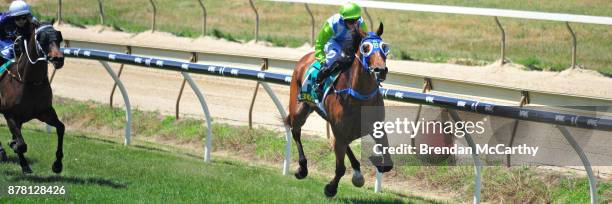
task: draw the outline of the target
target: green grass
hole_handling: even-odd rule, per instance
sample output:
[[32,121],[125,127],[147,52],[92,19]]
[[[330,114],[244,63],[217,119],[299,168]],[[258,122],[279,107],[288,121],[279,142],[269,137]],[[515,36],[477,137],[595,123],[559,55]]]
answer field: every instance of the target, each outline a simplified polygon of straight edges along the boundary
[[[108,140],[90,138],[89,135],[69,134],[65,137],[64,150],[64,172],[59,175],[52,174],[50,167],[54,159],[55,137],[41,131],[28,129],[23,132],[29,147],[28,156],[35,174],[23,175],[13,154],[9,154],[13,162],[0,164],[0,186],[13,185],[48,185],[64,186],[67,191],[66,196],[39,196],[17,197],[0,194],[2,203],[33,203],[46,202],[55,203],[74,202],[78,203],[89,202],[120,203],[144,202],[151,203],[183,203],[187,202],[210,203],[342,203],[350,202],[365,203],[379,202],[384,203],[399,203],[408,202],[423,203],[428,202],[417,198],[408,198],[388,193],[376,194],[370,189],[359,189],[346,184],[341,184],[339,194],[334,199],[327,199],[322,192],[325,181],[317,177],[299,181],[291,176],[282,176],[278,169],[255,166],[242,162],[215,157],[212,163],[204,163],[200,157],[151,144],[137,144],[127,147]],[[0,131],[8,133],[7,127],[1,127]]]
[[[393,46],[391,54],[392,59],[408,59],[433,62],[443,62],[476,65],[492,62],[499,59],[499,43],[500,33],[492,17],[441,14],[373,9],[368,9],[376,27],[381,20],[386,24],[384,39]],[[571,38],[563,22],[540,21],[505,18],[499,18],[507,33],[507,46],[506,55],[511,61],[520,62],[533,56],[537,57],[543,70],[558,71],[569,68],[571,59]],[[310,19],[302,4],[279,3],[260,0],[255,1],[260,15],[260,38],[278,46],[286,46],[297,47],[310,40]],[[393,0],[399,2],[404,2],[539,11],[590,15],[609,16],[612,11],[612,4],[607,0],[534,1],[528,0],[473,1],[463,0],[446,0],[433,2],[425,0]],[[254,14],[247,1],[232,0],[230,1],[205,1],[208,14],[208,35],[235,41],[248,41],[254,39]],[[609,26],[571,23],[577,34],[578,48],[578,64],[587,69],[597,70],[604,74],[608,73],[612,62],[612,37],[612,31]],[[196,37],[201,34],[201,11],[196,1],[155,0],[158,10],[158,30],[173,33],[179,36]],[[150,29],[151,10],[147,0],[114,0],[105,2],[106,24],[128,32],[140,32]],[[70,23],[84,25],[94,25],[99,23],[97,0],[63,0],[63,12],[64,20]],[[34,12],[44,20],[56,17],[57,1],[34,1],[33,6]],[[315,17],[316,33],[324,20],[338,10],[335,6],[310,5]],[[0,8],[6,8],[6,3],[2,2]]]
[[[485,167],[483,175],[483,200],[492,201],[511,200],[517,202],[561,202],[581,203],[589,201],[588,188],[585,184],[586,179],[577,177],[570,177],[551,172],[543,173],[529,167],[516,167],[509,169],[502,167]],[[285,141],[282,133],[262,128],[250,129],[246,126],[237,126],[213,122],[213,152],[224,152],[243,161],[268,164],[279,168],[283,158]],[[123,125],[125,121],[123,110],[119,108],[111,108],[106,105],[93,102],[81,102],[63,98],[58,98],[55,102],[57,111],[61,118],[68,126],[68,131],[88,135],[92,132],[111,135],[110,139],[120,141],[123,133]],[[169,141],[180,146],[187,144],[192,144],[198,147],[202,146],[206,130],[203,126],[203,121],[189,118],[184,118],[177,121],[172,117],[164,116],[157,112],[135,110],[134,115],[133,137],[137,140]],[[402,182],[415,182],[429,189],[448,190],[465,195],[455,199],[468,201],[473,190],[473,167],[467,166],[450,167],[438,166],[430,167],[402,165],[396,167],[392,179]],[[309,162],[310,170],[315,174],[325,175],[324,178],[330,179],[335,167],[333,152],[327,141],[317,136],[304,135],[302,140]],[[601,182],[599,188],[603,200],[612,201],[612,185],[608,182]],[[296,164],[298,154],[294,144],[292,144],[292,167]],[[368,165],[361,165],[366,176],[372,176],[373,168]],[[360,144],[356,143],[352,148],[356,155],[360,155],[361,149]],[[38,128],[41,126],[29,124],[27,128]],[[194,154],[201,154],[201,149]],[[108,139],[109,136],[101,136]]]

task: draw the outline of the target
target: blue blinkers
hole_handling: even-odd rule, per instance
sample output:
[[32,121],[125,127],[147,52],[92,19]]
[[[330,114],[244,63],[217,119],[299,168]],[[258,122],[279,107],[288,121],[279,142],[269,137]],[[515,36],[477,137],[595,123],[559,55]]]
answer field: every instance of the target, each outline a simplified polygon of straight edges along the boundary
[[[359,50],[362,56],[361,57],[360,61],[365,71],[368,72],[370,71],[369,60],[372,55],[377,52],[380,52],[384,59],[386,59],[388,54],[390,50],[390,46],[386,43],[377,35],[373,32],[368,32],[367,36],[363,39],[362,38],[361,44],[359,48]],[[365,45],[369,45],[370,49],[366,52],[364,49]]]

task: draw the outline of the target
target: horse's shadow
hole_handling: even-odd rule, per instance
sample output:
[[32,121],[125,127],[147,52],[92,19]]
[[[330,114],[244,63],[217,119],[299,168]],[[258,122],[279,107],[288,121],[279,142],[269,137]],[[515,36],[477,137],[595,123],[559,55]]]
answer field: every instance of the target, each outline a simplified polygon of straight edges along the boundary
[[[20,164],[19,159],[18,157],[9,153],[7,153],[8,160],[3,162],[0,162],[0,164],[7,164],[12,163],[18,165]],[[28,163],[31,165],[36,163],[39,161],[36,159],[28,158]]]
[[72,176],[52,175],[48,176],[32,175],[25,175],[20,172],[12,171],[4,171],[3,174],[8,177],[9,177],[8,181],[13,182],[19,182],[23,181],[37,183],[65,183],[79,185],[94,185],[119,189],[127,188],[127,184],[120,183],[115,181],[103,178],[97,177],[82,177]]
[[403,200],[395,198],[396,199],[386,200],[382,198],[375,198],[375,200],[362,198],[340,198],[339,200],[343,203],[361,204],[380,203],[390,204],[403,203],[440,203],[442,202],[426,199],[427,198],[411,197],[407,197],[403,195],[399,194],[394,194],[396,195],[409,200]]
[[352,198],[347,198],[343,199],[339,199],[344,203],[361,204],[379,203],[392,204],[402,204],[407,202],[399,199],[389,200],[382,200],[384,199],[374,200],[374,201],[370,199]]

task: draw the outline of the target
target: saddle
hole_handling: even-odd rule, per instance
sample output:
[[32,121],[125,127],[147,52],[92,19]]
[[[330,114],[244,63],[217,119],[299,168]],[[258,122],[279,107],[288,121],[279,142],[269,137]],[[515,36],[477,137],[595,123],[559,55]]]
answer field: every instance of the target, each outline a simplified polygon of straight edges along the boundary
[[303,77],[303,82],[299,91],[298,97],[298,101],[312,103],[317,105],[321,110],[321,111],[326,112],[323,108],[323,102],[328,93],[331,89],[335,81],[338,77],[341,71],[335,73],[324,79],[322,85],[323,92],[321,93],[324,95],[319,95],[314,87],[317,76],[321,68],[321,65],[319,61],[315,60],[309,67],[306,71]]

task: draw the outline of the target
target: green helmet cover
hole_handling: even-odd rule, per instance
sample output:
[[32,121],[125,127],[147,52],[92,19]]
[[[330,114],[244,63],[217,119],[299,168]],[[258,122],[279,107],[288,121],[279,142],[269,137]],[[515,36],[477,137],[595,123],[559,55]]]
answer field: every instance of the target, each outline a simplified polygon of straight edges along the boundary
[[344,19],[357,19],[361,17],[361,10],[360,6],[355,3],[351,2],[344,5],[340,8],[339,13],[342,17]]

